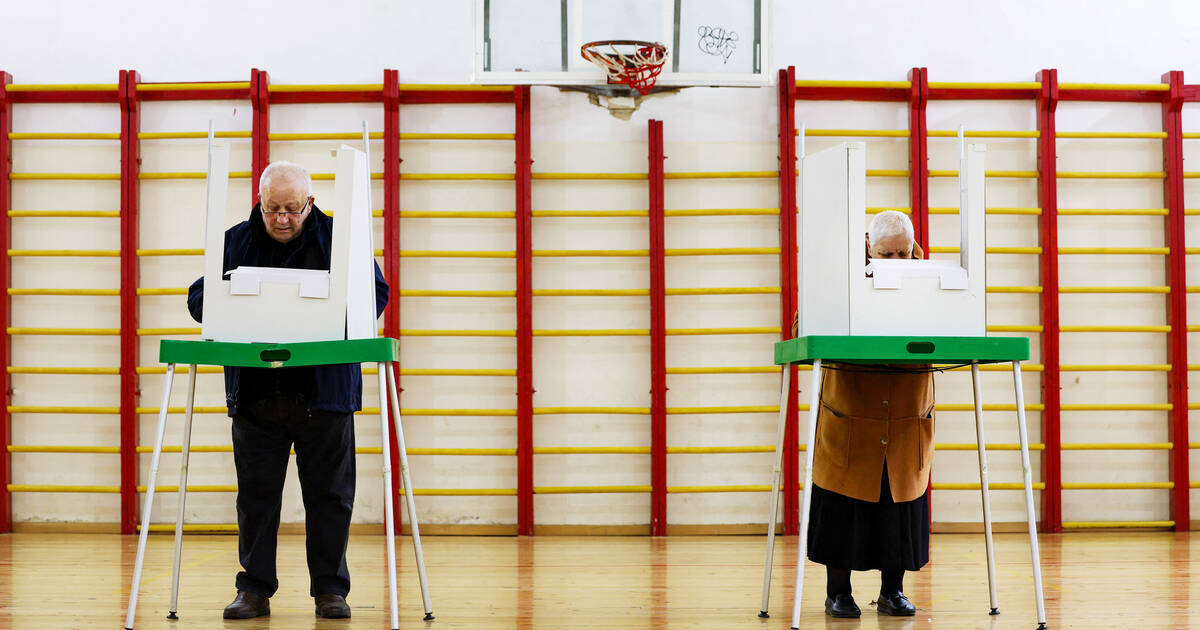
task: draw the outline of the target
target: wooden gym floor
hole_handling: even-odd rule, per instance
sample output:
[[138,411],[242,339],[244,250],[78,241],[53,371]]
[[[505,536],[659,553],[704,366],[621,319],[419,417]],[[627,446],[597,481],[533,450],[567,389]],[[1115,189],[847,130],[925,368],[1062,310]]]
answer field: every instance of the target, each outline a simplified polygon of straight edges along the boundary
[[[789,627],[796,537],[779,538],[768,619],[758,619],[765,545],[764,536],[646,537],[428,537],[423,539],[436,621],[424,623],[410,539],[399,539],[401,628],[453,629],[673,628],[774,630]],[[1124,533],[1045,534],[1040,538],[1049,628],[1200,628],[1200,534]],[[351,620],[315,620],[307,583],[303,536],[281,536],[279,556],[281,588],[272,601],[272,617],[241,621],[222,621],[221,610],[234,596],[233,577],[238,567],[235,536],[190,535],[185,537],[179,621],[167,621],[173,539],[170,535],[151,535],[135,627],[147,629],[377,629],[388,627],[382,536],[353,535],[348,555],[353,581]],[[980,534],[934,534],[931,566],[907,577],[904,588],[919,609],[916,618],[878,617],[871,604],[878,589],[878,573],[854,573],[855,596],[864,613],[860,620],[832,620],[823,615],[824,568],[808,563],[801,627],[833,629],[920,628],[1034,630],[1036,621],[1027,542],[1022,534],[996,535],[1000,616],[990,617],[983,539]],[[21,533],[0,535],[0,628],[122,628],[138,539],[130,535]]]

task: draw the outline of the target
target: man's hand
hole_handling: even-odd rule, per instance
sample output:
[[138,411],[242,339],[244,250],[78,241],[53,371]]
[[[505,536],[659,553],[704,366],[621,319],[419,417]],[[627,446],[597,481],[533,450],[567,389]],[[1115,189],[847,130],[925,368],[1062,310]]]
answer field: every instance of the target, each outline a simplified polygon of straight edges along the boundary
[[792,339],[793,338],[797,337],[798,333],[799,315],[798,310],[794,315],[791,332]]

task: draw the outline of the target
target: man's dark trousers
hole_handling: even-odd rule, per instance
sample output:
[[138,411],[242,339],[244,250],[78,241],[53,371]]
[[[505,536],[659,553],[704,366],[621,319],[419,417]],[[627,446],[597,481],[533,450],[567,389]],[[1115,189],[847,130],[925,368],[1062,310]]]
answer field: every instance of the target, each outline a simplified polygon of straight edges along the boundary
[[239,530],[239,555],[243,570],[236,577],[236,588],[269,597],[277,591],[276,552],[282,493],[290,450],[294,446],[306,517],[306,537],[307,559],[310,575],[310,595],[331,594],[348,595],[351,583],[345,557],[355,490],[355,447],[352,414],[310,410],[300,395],[277,394],[239,407],[232,423],[234,456],[239,488],[236,501]]

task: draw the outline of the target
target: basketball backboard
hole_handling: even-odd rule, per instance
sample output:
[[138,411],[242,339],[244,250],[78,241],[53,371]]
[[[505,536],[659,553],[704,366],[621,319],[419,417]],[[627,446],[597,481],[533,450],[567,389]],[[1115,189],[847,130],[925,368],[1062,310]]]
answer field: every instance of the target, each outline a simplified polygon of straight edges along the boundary
[[606,74],[579,54],[582,45],[597,40],[639,40],[663,43],[670,53],[656,84],[663,86],[760,86],[772,83],[767,57],[768,3],[763,0],[476,0],[475,82],[482,84],[550,85],[586,86],[607,84]]

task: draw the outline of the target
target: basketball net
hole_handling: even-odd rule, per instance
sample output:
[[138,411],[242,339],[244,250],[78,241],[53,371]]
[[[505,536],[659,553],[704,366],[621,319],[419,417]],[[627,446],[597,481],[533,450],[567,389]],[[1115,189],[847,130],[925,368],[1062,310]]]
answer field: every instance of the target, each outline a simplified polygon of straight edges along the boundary
[[[659,43],[634,40],[607,40],[587,43],[581,47],[581,56],[605,70],[610,84],[624,84],[637,91],[644,96],[649,94],[662,70],[668,55],[667,47]],[[617,47],[624,47],[624,51]]]

